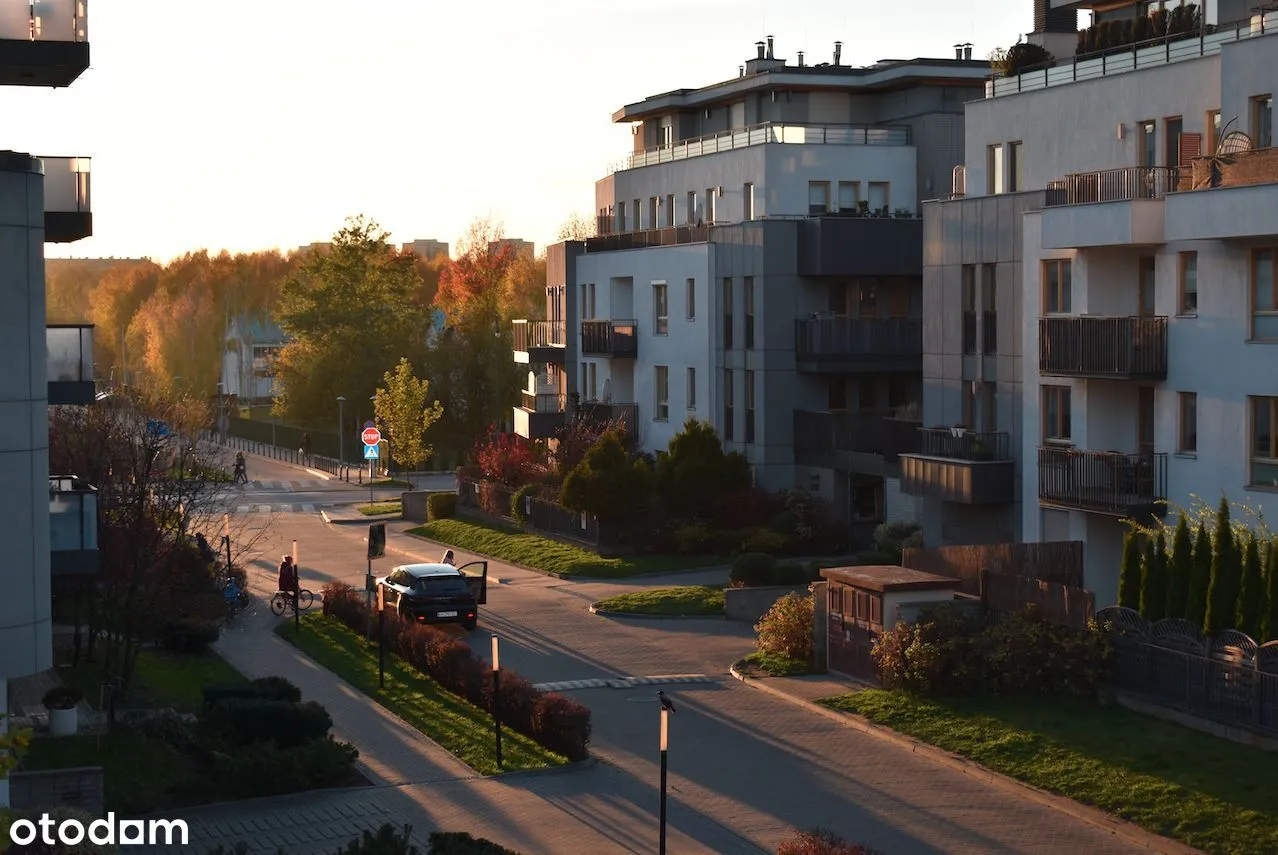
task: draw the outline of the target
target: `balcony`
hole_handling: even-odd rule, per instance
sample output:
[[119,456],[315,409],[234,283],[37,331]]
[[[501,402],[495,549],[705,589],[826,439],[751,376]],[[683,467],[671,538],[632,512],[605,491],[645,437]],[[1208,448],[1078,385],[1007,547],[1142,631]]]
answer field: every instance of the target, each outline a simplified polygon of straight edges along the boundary
[[835,372],[922,371],[922,323],[920,319],[900,318],[881,320],[864,320],[841,317],[823,317],[796,320],[796,363],[799,371],[814,372]]
[[93,325],[50,325],[46,327],[47,357],[48,402],[52,405],[89,405],[95,402],[95,390],[93,360]]
[[1004,504],[1012,501],[1014,466],[1011,456],[1009,434],[999,432],[981,433],[955,428],[920,428],[920,447],[917,453],[901,454],[901,481],[903,493],[967,505]]
[[873,470],[881,470],[885,412],[819,411],[794,410],[793,443],[796,464],[879,474]]
[[1150,452],[1133,454],[1041,447],[1038,451],[1038,497],[1041,505],[1140,520],[1165,517],[1166,513],[1167,454]]
[[798,270],[801,275],[814,276],[918,276],[918,260],[923,254],[923,227],[921,217],[863,217],[857,212],[850,216],[840,211],[802,219],[798,225]]
[[637,436],[637,403],[619,403],[592,401],[588,401],[577,404],[576,413],[581,417],[600,424],[606,424],[610,422],[619,422],[623,425],[627,435],[633,437]]
[[566,395],[558,393],[536,393],[521,391],[521,405],[514,409],[514,431],[517,435],[530,439],[550,439],[565,423],[565,413]]
[[44,164],[44,212],[45,243],[69,243],[91,236],[93,225],[90,189],[91,159],[86,157],[40,157]]
[[691,225],[615,233],[585,239],[585,253],[592,253],[700,243],[709,241],[710,225]]
[[87,0],[0,0],[0,87],[13,85],[67,87],[89,67],[89,48],[87,30]]
[[1226,157],[1204,157],[1191,160],[1189,180],[1182,180],[1183,192],[1170,195],[1166,203],[1166,241],[1202,240],[1209,239],[1243,241],[1278,237],[1278,172],[1278,147],[1236,153]]
[[1125,167],[1113,169],[1071,174],[1049,183],[1045,193],[1045,206],[1050,207],[1123,201],[1160,199],[1179,188],[1180,167]]
[[49,476],[51,574],[56,576],[96,574],[99,570],[98,523],[98,498],[96,489],[74,476]]
[[513,348],[516,363],[525,364],[563,363],[565,354],[566,342],[565,324],[561,321],[541,321],[517,320],[513,323]]
[[905,126],[829,125],[789,125],[769,122],[682,140],[632,153],[620,162],[610,165],[609,174],[621,171],[767,144],[877,146],[907,146],[911,144],[910,128]]
[[1167,378],[1168,358],[1168,322],[1166,317],[1123,317],[1064,316],[1039,318],[1039,369],[1041,375],[1097,379],[1162,381]]
[[632,319],[624,320],[591,320],[581,322],[581,352],[583,356],[599,356],[634,359],[637,355],[637,320]]

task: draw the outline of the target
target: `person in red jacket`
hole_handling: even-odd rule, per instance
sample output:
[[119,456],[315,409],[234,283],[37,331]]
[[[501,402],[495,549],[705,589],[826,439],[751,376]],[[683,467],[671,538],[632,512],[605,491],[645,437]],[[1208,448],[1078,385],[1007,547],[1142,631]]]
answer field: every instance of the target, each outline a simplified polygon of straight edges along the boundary
[[278,591],[292,594],[295,591],[297,583],[297,571],[291,555],[285,555],[280,563],[278,573]]

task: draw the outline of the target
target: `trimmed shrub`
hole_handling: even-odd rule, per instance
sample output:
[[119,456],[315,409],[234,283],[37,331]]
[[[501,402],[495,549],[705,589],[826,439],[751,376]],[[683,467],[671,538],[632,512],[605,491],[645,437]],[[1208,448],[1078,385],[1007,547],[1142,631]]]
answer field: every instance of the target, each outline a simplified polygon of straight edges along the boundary
[[261,692],[263,697],[300,704],[302,695],[300,689],[285,678],[280,676],[267,676],[269,677],[258,678],[252,681],[252,685]]
[[736,557],[732,566],[730,576],[731,581],[746,586],[768,585],[777,564],[777,560],[770,555],[759,552],[745,552]]
[[217,622],[195,618],[177,618],[164,624],[159,631],[159,640],[164,649],[183,654],[195,655],[204,653],[220,636],[221,627]]
[[327,735],[332,726],[332,719],[323,706],[313,701],[301,703],[253,698],[224,699],[206,710],[200,720],[201,729],[210,736],[238,745],[251,745],[268,741],[282,748],[288,748],[311,743]]
[[673,534],[675,547],[681,554],[703,554],[713,550],[714,537],[707,527],[701,524],[691,524],[677,527]]
[[515,520],[522,524],[527,521],[527,515],[525,509],[525,499],[531,496],[535,498],[539,489],[539,485],[535,483],[530,483],[522,486],[512,495],[510,513]]
[[[782,502],[779,496],[759,487],[752,487],[723,494],[709,510],[714,523],[721,528],[745,528],[766,527],[777,515]],[[780,532],[787,535],[793,534],[793,530]]]
[[794,593],[789,593],[777,600],[754,628],[758,634],[757,647],[760,652],[783,656],[806,662],[811,660],[813,651],[813,625],[814,601],[811,595],[801,596]]
[[291,748],[282,748],[269,742],[241,746],[227,752],[210,752],[206,774],[192,787],[197,787],[204,801],[235,800],[306,791],[342,783],[350,776],[358,751],[351,745],[336,741],[330,736]]
[[432,832],[429,837],[429,855],[521,855],[519,853],[482,838],[476,838],[465,832]]
[[535,702],[532,717],[532,726],[534,737],[541,745],[574,761],[587,759],[591,730],[590,710],[583,705],[557,694],[541,694]]
[[411,845],[411,826],[406,824],[400,831],[387,822],[374,833],[365,829],[360,838],[353,840],[345,847],[338,851],[335,855],[418,855],[419,850]]
[[878,851],[860,844],[850,844],[829,830],[820,827],[807,831],[799,831],[781,843],[777,851],[777,855],[883,855]]
[[767,529],[760,528],[752,530],[739,544],[739,548],[742,553],[766,553],[773,554],[785,551],[789,538],[785,535]]
[[427,496],[427,521],[456,517],[457,494],[452,492],[436,492]]
[[366,620],[367,612],[366,594],[345,583],[339,582],[329,582],[322,587],[322,614],[333,616],[348,626],[357,629],[362,627],[362,621]]
[[301,691],[284,677],[272,676],[253,680],[250,684],[213,685],[203,689],[204,709],[209,709],[222,702],[233,700],[271,700],[292,703],[299,703],[301,699]]
[[[502,721],[517,730],[535,738],[534,715],[536,704],[544,693],[534,688],[530,681],[515,673],[503,668],[501,672],[501,699],[500,714]],[[483,680],[483,700],[481,705],[491,712],[494,708],[493,685],[490,668]]]
[[881,634],[874,647],[873,654],[880,677],[886,687],[924,694],[968,694],[979,689],[983,676],[980,671],[980,624],[976,616],[947,603],[925,610],[915,624],[900,622],[891,630]]

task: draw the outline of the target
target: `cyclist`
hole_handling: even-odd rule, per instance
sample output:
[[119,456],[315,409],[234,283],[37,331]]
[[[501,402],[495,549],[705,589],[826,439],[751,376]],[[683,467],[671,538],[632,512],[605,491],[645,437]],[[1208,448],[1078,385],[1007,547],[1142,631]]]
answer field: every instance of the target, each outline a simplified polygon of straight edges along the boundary
[[292,594],[296,591],[298,580],[297,569],[293,562],[292,555],[285,555],[280,563],[278,573],[278,590],[283,593]]

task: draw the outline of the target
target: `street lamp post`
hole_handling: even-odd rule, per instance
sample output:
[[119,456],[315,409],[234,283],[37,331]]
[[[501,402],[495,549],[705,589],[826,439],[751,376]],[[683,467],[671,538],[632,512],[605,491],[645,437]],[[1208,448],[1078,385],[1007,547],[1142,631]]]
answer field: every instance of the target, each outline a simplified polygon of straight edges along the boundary
[[300,590],[301,586],[300,581],[300,560],[298,552],[298,540],[292,539],[292,551],[294,572],[293,585],[293,603],[295,619],[295,630],[300,636],[300,610],[299,606]]
[[[375,479],[375,468],[378,461],[370,458],[369,463],[370,493],[370,503],[373,503],[372,483]],[[375,424],[377,420],[376,407],[377,395],[375,394],[369,398],[372,405],[372,415],[371,419]]]
[[495,737],[496,759],[499,769],[503,768],[502,737],[500,714],[501,705],[500,694],[499,647],[499,637],[494,633],[491,638],[491,647],[493,687],[493,715],[495,727]]
[[338,396],[336,399],[339,405],[339,470],[344,467],[344,405],[346,401],[345,396]]
[[226,555],[226,570],[229,577],[231,569],[231,542],[229,522],[229,514],[224,514],[224,523],[222,539],[222,545],[224,546]]
[[669,715],[675,712],[674,705],[665,697],[664,692],[658,691],[658,698],[661,704],[660,715],[660,790],[659,813],[659,855],[666,855],[667,779],[667,770]]

